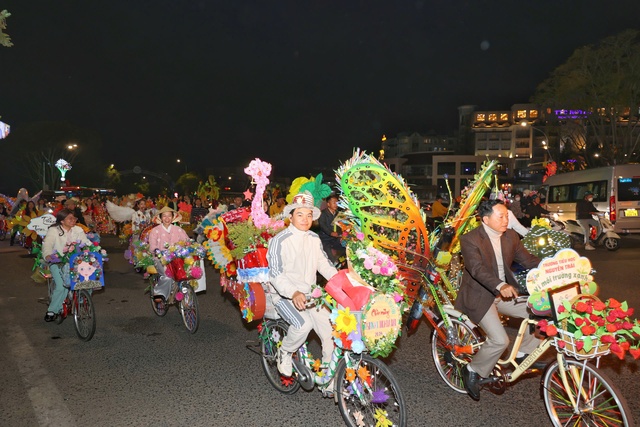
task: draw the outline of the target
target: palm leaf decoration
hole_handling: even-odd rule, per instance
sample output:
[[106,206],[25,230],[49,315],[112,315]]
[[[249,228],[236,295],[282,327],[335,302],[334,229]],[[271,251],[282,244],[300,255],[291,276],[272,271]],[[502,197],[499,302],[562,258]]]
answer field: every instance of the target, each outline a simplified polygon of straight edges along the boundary
[[321,173],[316,176],[316,177],[301,185],[299,192],[309,191],[313,195],[315,207],[320,207],[322,200],[329,196],[332,192],[331,187],[328,185],[322,182],[323,178],[323,174]]

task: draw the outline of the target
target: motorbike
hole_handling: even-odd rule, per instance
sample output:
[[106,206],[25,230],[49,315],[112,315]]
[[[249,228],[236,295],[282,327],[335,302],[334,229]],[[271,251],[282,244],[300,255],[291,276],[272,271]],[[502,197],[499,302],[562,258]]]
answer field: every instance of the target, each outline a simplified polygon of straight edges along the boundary
[[[610,220],[603,214],[593,215],[593,218],[598,221],[599,227],[590,226],[590,231],[589,240],[592,245],[597,246],[602,246],[611,251],[615,251],[619,249],[620,237],[617,233],[613,231],[614,227]],[[571,237],[572,247],[581,246],[584,241],[584,230],[577,220],[559,220],[556,214],[549,218],[553,230],[560,230],[566,233]]]

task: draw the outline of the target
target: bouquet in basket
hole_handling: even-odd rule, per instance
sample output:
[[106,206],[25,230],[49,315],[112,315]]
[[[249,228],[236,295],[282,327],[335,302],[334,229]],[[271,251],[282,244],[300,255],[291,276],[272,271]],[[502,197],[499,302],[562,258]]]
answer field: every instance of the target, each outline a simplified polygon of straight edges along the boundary
[[192,241],[190,242],[179,242],[173,245],[168,246],[161,250],[156,248],[156,257],[160,259],[161,263],[171,271],[172,277],[176,280],[198,279],[202,277],[203,271],[198,261],[206,256],[206,252],[204,248],[201,244]]
[[[604,345],[609,345],[609,350],[622,360],[627,350],[636,359],[640,358],[640,349],[638,341],[640,337],[640,322],[636,319],[629,318],[633,315],[633,308],[629,308],[626,302],[620,302],[612,297],[604,302],[597,299],[579,299],[575,302],[563,301],[562,306],[558,307],[558,326],[544,320],[539,323],[541,331],[552,337],[557,335],[565,330],[573,335],[575,342],[575,350],[588,354],[598,341]],[[566,345],[562,340],[557,343],[561,348]]]
[[93,242],[90,246],[82,242],[71,242],[73,243],[66,244],[62,253],[58,252],[45,257],[45,261],[51,264],[56,263],[61,263],[65,264],[68,263],[71,256],[77,253],[87,253],[91,252],[100,253],[104,262],[108,261],[106,250],[102,249],[98,242]]

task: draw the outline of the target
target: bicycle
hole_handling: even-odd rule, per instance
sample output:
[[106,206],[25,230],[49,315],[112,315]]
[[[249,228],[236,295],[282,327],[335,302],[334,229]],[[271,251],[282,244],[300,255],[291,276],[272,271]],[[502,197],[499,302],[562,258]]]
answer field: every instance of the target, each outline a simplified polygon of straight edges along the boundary
[[[91,294],[88,289],[69,289],[66,297],[63,303],[61,311],[56,318],[55,322],[60,325],[69,314],[73,314],[75,329],[78,337],[83,341],[90,341],[95,334],[96,326],[95,308],[92,299]],[[49,303],[55,288],[55,283],[51,274],[47,272],[40,272],[47,282],[48,296]]]
[[199,326],[199,314],[197,297],[193,287],[191,285],[189,280],[177,281],[173,281],[169,296],[166,300],[155,295],[152,288],[157,285],[159,278],[159,274],[150,274],[149,279],[151,286],[149,294],[153,311],[157,316],[161,317],[165,316],[169,305],[174,304],[178,305],[184,324],[188,331],[192,334],[196,332]]
[[[480,380],[480,384],[486,386],[496,394],[503,394],[507,385],[516,381],[525,373],[530,372],[530,368],[552,345],[557,351],[556,360],[549,363],[543,372],[540,391],[549,417],[554,426],[581,425],[607,425],[632,426],[634,423],[629,406],[620,391],[604,373],[599,370],[600,357],[610,353],[609,346],[595,345],[592,354],[582,354],[575,350],[575,345],[559,344],[565,340],[561,337],[545,337],[533,351],[519,364],[515,360],[524,336],[529,327],[538,325],[539,319],[522,319],[514,344],[508,357],[498,361],[492,373],[488,378]],[[484,342],[471,340],[469,325],[465,322],[463,328],[459,329],[461,342],[454,345],[454,350],[448,353],[448,361],[441,360],[460,373]],[[450,387],[459,392],[459,386],[465,387],[461,380],[455,383],[445,381]],[[512,366],[513,370],[507,373],[504,367]],[[588,363],[592,359],[596,359],[595,366]]]
[[293,356],[293,377],[285,377],[278,371],[276,357],[289,326],[283,319],[270,318],[263,321],[260,328],[259,343],[263,370],[268,380],[275,389],[284,394],[288,395],[296,393],[301,387],[309,392],[317,386],[324,395],[330,397],[332,387],[334,390],[333,397],[346,424],[351,427],[366,425],[377,425],[382,417],[392,423],[383,425],[406,426],[407,418],[405,403],[398,384],[390,369],[383,361],[372,357],[364,352],[358,354],[335,346],[329,368],[324,372],[319,370],[319,365],[308,350],[306,342]]

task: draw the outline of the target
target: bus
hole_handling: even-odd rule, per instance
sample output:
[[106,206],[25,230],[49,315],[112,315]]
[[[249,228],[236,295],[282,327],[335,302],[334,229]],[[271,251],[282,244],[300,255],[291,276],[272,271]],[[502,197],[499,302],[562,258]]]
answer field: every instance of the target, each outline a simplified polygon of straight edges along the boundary
[[614,226],[614,231],[620,234],[635,233],[640,233],[640,164],[627,164],[621,165],[602,167],[553,175],[546,180],[542,187],[541,192],[546,195],[545,208],[553,214],[557,214],[560,220],[576,219],[576,202],[583,199],[587,191],[593,193],[594,197],[593,203],[599,211],[606,212]]
[[89,198],[95,196],[101,197],[104,196],[108,196],[112,197],[116,195],[116,191],[112,189],[100,188],[87,187],[79,186],[67,186],[65,187],[61,187],[58,191],[62,192],[69,198],[73,197],[82,198]]

